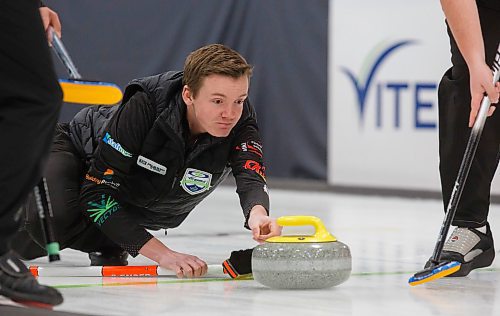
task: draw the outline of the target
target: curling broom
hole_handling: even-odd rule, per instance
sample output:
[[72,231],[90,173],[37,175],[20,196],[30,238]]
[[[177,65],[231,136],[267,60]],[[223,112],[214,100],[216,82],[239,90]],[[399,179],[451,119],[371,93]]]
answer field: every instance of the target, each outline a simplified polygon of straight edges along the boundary
[[[439,263],[439,261],[446,237],[456,212],[461,195],[479,142],[491,103],[488,97],[484,96],[477,116],[471,132],[458,174],[447,208],[447,211],[441,227],[440,232],[430,261],[430,266],[412,276],[408,282],[411,286],[414,286],[447,276],[459,270],[461,266],[460,262],[455,261]],[[500,46],[499,44],[493,64],[493,83],[499,82],[500,72]]]
[[120,88],[116,85],[112,83],[96,81],[84,80],[76,68],[62,42],[51,28],[50,32],[52,35],[52,46],[58,57],[66,67],[70,75],[70,79],[59,79],[59,83],[63,91],[63,101],[71,103],[109,105],[116,105],[122,98],[122,93]]

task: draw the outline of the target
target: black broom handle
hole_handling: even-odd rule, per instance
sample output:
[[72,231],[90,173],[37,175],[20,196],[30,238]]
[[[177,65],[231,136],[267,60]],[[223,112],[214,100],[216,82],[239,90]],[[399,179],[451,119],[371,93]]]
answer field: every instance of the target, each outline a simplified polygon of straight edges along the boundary
[[[484,96],[469,138],[462,162],[447,206],[447,210],[431,260],[435,264],[439,262],[442,250],[444,246],[445,240],[454,217],[470,170],[477,147],[479,143],[480,139],[491,103],[488,97]],[[500,71],[500,46],[499,44],[493,64],[493,82],[494,84],[499,81]]]
[[[50,262],[60,260],[59,249],[59,244],[56,239],[53,224],[53,213],[50,201],[46,180],[43,176],[34,190],[36,202],[38,208],[42,231],[45,238],[46,248]],[[48,31],[51,32],[52,38],[52,46],[57,55],[66,67],[72,79],[81,79],[81,76],[66,50],[61,40],[57,36],[52,28]]]
[[55,233],[53,225],[53,213],[49,196],[46,180],[43,176],[34,189],[34,192],[40,220],[42,232],[45,238],[46,248],[49,260],[51,262],[60,260],[59,249],[59,244],[56,240]]

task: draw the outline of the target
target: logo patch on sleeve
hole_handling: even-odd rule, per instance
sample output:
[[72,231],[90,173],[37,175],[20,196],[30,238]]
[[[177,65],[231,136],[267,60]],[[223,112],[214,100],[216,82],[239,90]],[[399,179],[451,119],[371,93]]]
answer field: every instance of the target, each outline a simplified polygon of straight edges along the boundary
[[107,144],[126,157],[132,157],[132,154],[125,150],[121,145],[121,144],[115,141],[108,132],[107,132],[103,138],[103,142]]
[[120,209],[120,205],[110,196],[106,197],[103,193],[99,201],[91,202],[87,202],[90,208],[85,211],[91,213],[89,218],[93,219],[93,222],[100,226],[107,220],[110,215],[116,212]]
[[157,173],[161,175],[165,175],[167,170],[168,169],[164,166],[145,157],[141,155],[139,155],[137,161],[137,165],[153,172]]
[[258,162],[257,162],[253,160],[247,160],[245,163],[244,168],[248,170],[251,170],[255,172],[260,176],[261,176],[264,181],[266,181],[265,171],[265,167]]
[[181,185],[184,190],[191,195],[194,195],[202,193],[210,189],[211,180],[212,178],[212,174],[204,171],[191,168],[187,168],[183,177],[180,182]]

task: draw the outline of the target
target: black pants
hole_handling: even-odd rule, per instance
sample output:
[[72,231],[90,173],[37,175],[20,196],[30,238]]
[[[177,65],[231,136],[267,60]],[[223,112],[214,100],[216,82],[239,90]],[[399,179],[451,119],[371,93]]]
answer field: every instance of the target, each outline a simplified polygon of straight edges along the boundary
[[11,241],[20,224],[19,207],[40,179],[43,160],[50,147],[53,132],[60,110],[62,95],[53,66],[39,12],[39,2],[34,0],[18,0],[14,1],[0,1],[0,91],[0,255],[9,250]]
[[[54,217],[54,225],[56,238],[60,245],[61,249],[70,248],[87,252],[97,251],[106,252],[121,249],[106,236],[80,211],[79,200],[81,184],[86,168],[84,161],[79,155],[70,138],[67,124],[57,124],[50,154],[43,173],[47,181]],[[46,255],[44,244],[44,239],[37,213],[37,208],[32,194],[22,208],[25,221],[23,226],[13,241],[13,245],[23,258],[31,259]]]
[[[443,200],[446,209],[452,191],[471,131],[468,125],[471,98],[470,93],[468,68],[449,29],[448,28],[452,58],[452,67],[444,75],[440,83],[438,95],[439,103],[439,140],[440,170]],[[500,138],[500,108],[493,115],[487,119],[477,151],[452,225],[470,227],[480,227],[486,223],[489,210],[491,185],[499,160]],[[500,11],[479,7],[479,12],[485,48],[487,64],[491,65],[500,40]]]

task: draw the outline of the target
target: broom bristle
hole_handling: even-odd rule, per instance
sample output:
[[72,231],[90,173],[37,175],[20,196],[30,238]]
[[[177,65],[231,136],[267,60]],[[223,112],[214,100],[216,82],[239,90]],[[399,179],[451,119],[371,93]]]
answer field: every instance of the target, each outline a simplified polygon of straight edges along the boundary
[[436,266],[432,266],[417,273],[409,279],[408,283],[412,286],[418,285],[424,283],[441,278],[456,272],[460,269],[462,263],[455,261],[450,262],[444,262]]

